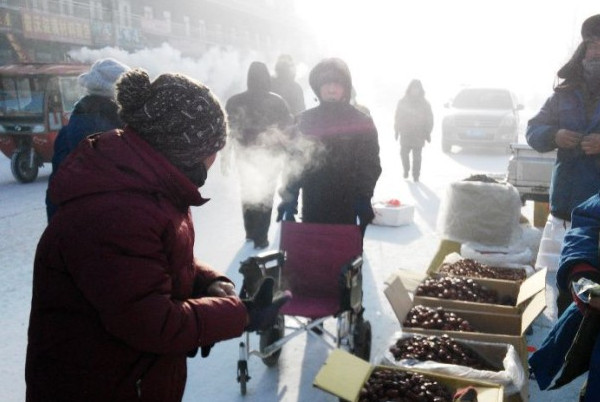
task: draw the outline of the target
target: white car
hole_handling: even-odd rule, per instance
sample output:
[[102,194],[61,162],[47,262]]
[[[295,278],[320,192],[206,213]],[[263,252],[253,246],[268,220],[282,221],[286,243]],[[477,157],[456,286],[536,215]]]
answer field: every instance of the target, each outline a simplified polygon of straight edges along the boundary
[[460,90],[451,102],[444,105],[448,110],[443,119],[442,126],[442,150],[447,153],[451,151],[453,145],[464,147],[493,147],[508,150],[511,143],[518,143],[519,119],[519,111],[523,109],[523,105],[518,103],[515,94],[508,89],[500,88],[477,88],[471,87]]

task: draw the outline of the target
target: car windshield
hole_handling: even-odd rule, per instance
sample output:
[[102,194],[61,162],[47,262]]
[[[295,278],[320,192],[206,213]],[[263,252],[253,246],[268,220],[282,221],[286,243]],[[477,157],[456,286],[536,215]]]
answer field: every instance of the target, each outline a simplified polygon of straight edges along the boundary
[[43,115],[44,95],[42,82],[38,78],[16,77],[3,77],[0,81],[0,115],[15,116],[20,116]]
[[510,92],[503,90],[477,89],[468,89],[460,92],[456,97],[453,103],[453,107],[464,109],[510,109],[513,107]]

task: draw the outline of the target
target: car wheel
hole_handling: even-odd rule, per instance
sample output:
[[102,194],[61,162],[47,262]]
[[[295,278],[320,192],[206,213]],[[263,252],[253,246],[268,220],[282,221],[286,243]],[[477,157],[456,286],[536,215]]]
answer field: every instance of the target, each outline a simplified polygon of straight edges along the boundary
[[442,151],[445,153],[449,153],[451,152],[452,144],[451,144],[447,141],[443,139],[442,140],[442,145],[441,143]]

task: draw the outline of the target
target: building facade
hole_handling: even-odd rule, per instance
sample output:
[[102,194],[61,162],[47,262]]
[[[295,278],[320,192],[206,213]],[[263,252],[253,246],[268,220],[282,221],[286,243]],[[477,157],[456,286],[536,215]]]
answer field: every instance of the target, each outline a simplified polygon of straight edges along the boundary
[[68,62],[68,52],[83,47],[93,48],[116,47],[130,52],[167,43],[187,57],[199,57],[211,46],[231,47],[241,51],[257,52],[271,58],[280,53],[290,53],[302,59],[312,47],[310,37],[295,14],[292,0],[59,0],[0,0],[0,64],[19,62]]

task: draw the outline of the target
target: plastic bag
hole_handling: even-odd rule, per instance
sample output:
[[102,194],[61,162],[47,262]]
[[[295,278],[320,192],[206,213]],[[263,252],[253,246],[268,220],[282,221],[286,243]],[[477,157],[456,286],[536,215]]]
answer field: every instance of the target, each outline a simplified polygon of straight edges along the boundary
[[492,246],[487,246],[470,242],[461,245],[460,254],[462,258],[468,258],[492,267],[498,267],[520,269],[524,269],[528,277],[536,272],[533,267],[529,264],[532,259],[532,254],[530,249],[517,249],[508,247]]
[[514,232],[519,229],[522,203],[519,194],[515,187],[507,183],[490,183],[466,181],[451,183],[442,202],[438,219],[438,230],[442,238],[462,243],[473,241],[488,245],[498,245],[505,246],[510,244]]
[[[430,361],[421,361],[405,359],[397,361],[387,347],[378,361],[381,365],[416,369],[423,370],[438,374],[442,374],[454,376],[466,379],[481,380],[503,385],[505,395],[511,395],[519,393],[525,382],[525,373],[519,356],[514,347],[510,344],[488,343],[464,340],[460,339],[452,339],[455,341],[468,347],[475,349],[479,345],[491,348],[498,348],[505,352],[502,362],[503,370],[495,372],[496,371],[479,370],[464,366]],[[396,332],[387,343],[388,346],[393,345],[399,338],[408,338],[414,336],[423,336],[427,337],[427,335],[408,333],[410,332]]]

